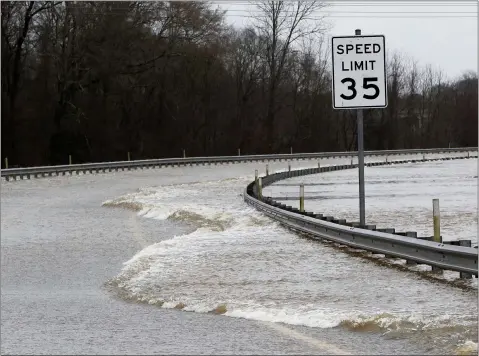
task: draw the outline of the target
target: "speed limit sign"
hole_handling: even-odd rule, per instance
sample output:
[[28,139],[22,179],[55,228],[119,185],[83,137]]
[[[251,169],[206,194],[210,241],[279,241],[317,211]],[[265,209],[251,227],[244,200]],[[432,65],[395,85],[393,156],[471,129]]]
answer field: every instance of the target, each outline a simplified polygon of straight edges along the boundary
[[333,85],[332,91],[333,97],[333,109],[382,108],[387,107],[387,93],[385,59],[385,37],[382,35],[371,35],[369,36],[338,36],[332,38],[332,51]]

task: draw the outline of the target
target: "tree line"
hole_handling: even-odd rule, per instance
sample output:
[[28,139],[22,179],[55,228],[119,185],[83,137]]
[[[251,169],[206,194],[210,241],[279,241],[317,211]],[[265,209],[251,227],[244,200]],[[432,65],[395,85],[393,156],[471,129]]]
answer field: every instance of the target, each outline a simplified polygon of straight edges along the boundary
[[[2,157],[7,157],[11,166],[67,164],[70,154],[74,163],[120,160],[158,158],[188,156],[236,155],[240,149],[241,154],[289,153],[291,148],[296,152],[322,152],[356,150],[356,121],[354,110],[332,110],[331,77],[327,19],[318,16],[325,5],[318,1],[275,1],[259,2],[248,26],[240,29],[227,25],[224,12],[207,2],[1,1],[1,8],[1,71]],[[404,54],[388,51],[387,56],[388,108],[364,111],[365,150],[385,149],[477,146],[478,75],[472,71],[452,80],[430,65],[421,65]]]

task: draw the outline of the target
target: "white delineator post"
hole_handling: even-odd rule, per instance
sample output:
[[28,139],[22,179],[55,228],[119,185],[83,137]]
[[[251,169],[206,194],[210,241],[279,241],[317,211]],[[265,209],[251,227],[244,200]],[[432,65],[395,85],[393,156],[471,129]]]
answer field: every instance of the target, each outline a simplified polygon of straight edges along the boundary
[[300,212],[304,212],[304,184],[301,184],[300,187],[300,195],[299,208]]
[[[433,241],[438,243],[442,243],[442,239],[440,233],[440,216],[439,203],[439,199],[433,199],[433,226],[434,230]],[[432,272],[438,274],[442,274],[443,272],[444,271],[440,268],[435,266],[432,266]]]
[[439,203],[439,199],[433,199],[433,224],[434,234],[433,238],[435,242],[443,242],[441,241],[440,230],[440,214]]
[[260,176],[258,179],[258,195],[261,200],[262,198],[262,179]]

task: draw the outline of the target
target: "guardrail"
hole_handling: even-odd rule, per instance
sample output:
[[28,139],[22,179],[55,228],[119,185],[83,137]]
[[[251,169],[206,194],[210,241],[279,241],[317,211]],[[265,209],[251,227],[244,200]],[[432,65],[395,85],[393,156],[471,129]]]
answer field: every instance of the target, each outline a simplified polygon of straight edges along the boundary
[[[404,259],[410,263],[416,263],[429,265],[436,269],[442,269],[456,271],[461,273],[461,278],[468,278],[472,275],[478,276],[478,252],[476,248],[458,246],[441,243],[379,231],[374,226],[356,226],[352,223],[309,212],[301,212],[297,209],[288,207],[258,193],[258,183],[256,179],[246,187],[244,194],[244,200],[249,204],[289,228],[306,234],[315,239],[323,239],[356,248],[393,257]],[[275,182],[283,179],[338,170],[356,168],[357,164],[313,168],[276,173],[261,177],[263,188]],[[368,166],[378,166],[396,163],[417,162],[429,161],[427,159],[390,162],[376,162],[364,164]]]
[[[344,157],[353,157],[357,156],[357,151],[345,152],[307,153],[283,154],[261,155],[226,156],[206,157],[191,157],[126,161],[92,163],[34,167],[2,169],[1,176],[8,180],[12,179],[38,177],[79,173],[95,173],[100,172],[152,168],[159,168],[169,166],[204,165],[211,164],[234,163],[264,161],[299,160]],[[365,156],[389,156],[411,154],[431,154],[469,152],[478,152],[477,146],[470,148],[444,148],[422,149],[389,150],[373,151],[365,151]]]

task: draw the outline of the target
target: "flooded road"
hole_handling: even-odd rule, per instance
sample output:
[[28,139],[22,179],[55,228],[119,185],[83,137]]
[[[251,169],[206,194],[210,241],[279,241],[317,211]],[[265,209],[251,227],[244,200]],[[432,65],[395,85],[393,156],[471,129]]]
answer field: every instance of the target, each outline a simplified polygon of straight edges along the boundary
[[[112,353],[135,354],[169,353],[184,354],[442,354],[473,352],[477,346],[477,289],[460,289],[421,278],[415,274],[381,266],[366,259],[346,253],[330,245],[302,239],[247,206],[241,196],[247,183],[254,179],[254,169],[264,170],[264,163],[174,168],[2,183],[1,301],[2,353],[45,354]],[[292,168],[317,166],[317,161],[292,162]],[[287,162],[270,162],[270,171],[286,168]],[[321,160],[323,165],[349,163],[348,159]],[[331,177],[345,172],[330,172]]]

